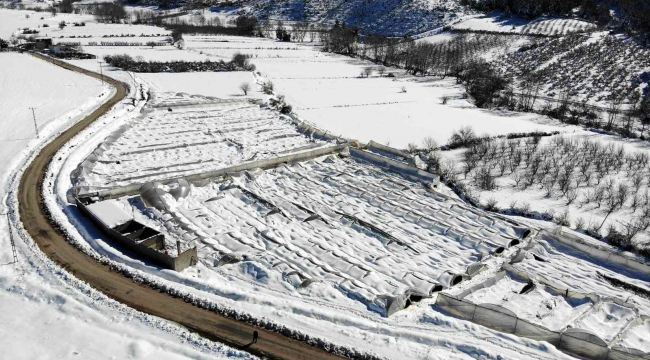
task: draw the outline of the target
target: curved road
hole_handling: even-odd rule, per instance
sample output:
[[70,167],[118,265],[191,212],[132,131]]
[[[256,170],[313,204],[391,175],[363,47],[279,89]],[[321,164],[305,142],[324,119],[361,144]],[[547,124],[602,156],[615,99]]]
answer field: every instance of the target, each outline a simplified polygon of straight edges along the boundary
[[[46,145],[25,170],[20,180],[18,195],[20,216],[24,227],[40,248],[48,257],[72,274],[108,296],[137,310],[173,321],[192,330],[209,339],[264,357],[286,359],[341,359],[339,357],[301,342],[225,317],[213,312],[199,308],[184,301],[135,282],[110,269],[73,247],[48,219],[43,205],[40,200],[41,187],[47,167],[57,151],[74,136],[124,98],[128,93],[126,85],[118,81],[104,76],[104,80],[116,87],[117,91],[115,95],[91,114],[77,123]],[[70,70],[100,79],[100,75],[39,54],[32,54],[37,57]],[[259,341],[255,344],[251,344],[252,334],[255,330],[259,332]]]

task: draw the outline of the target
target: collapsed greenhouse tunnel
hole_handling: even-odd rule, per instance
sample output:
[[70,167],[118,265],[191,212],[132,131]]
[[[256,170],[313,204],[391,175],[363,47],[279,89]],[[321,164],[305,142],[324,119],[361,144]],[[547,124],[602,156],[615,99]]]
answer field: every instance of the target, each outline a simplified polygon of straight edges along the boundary
[[521,243],[519,239],[515,239],[511,241],[508,245],[510,247],[518,245]]

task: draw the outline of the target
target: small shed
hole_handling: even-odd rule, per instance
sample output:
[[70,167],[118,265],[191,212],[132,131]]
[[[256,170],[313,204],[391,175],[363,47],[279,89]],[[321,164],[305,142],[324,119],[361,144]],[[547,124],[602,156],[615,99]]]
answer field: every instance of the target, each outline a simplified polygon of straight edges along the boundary
[[52,39],[50,38],[39,38],[35,39],[35,48],[38,50],[43,50],[52,47]]

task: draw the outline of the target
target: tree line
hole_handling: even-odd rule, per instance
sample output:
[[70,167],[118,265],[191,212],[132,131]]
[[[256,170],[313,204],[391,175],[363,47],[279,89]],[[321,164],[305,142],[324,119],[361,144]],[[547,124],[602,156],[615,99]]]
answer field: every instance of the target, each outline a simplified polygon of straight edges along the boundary
[[141,59],[133,59],[129,54],[115,55],[105,55],[104,61],[112,66],[124,69],[126,71],[149,73],[168,72],[209,72],[232,71],[254,71],[256,66],[249,62],[250,56],[238,53],[235,54],[230,62],[218,61],[189,62],[185,61],[169,61],[165,62],[155,61],[145,61]]

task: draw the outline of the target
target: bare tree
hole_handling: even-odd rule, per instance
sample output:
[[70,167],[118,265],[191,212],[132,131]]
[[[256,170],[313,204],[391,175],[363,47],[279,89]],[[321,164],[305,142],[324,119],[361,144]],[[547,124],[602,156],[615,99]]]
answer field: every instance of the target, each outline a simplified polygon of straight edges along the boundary
[[624,183],[620,183],[616,192],[617,197],[616,201],[617,201],[618,208],[622,208],[625,204],[630,195],[630,191],[628,186]]
[[362,74],[367,78],[372,74],[373,70],[373,68],[371,67],[365,67]]
[[554,218],[554,222],[559,225],[564,226],[570,226],[570,222],[569,211],[568,209],[565,209]]
[[606,127],[608,129],[612,129],[615,122],[620,112],[620,108],[623,100],[623,97],[619,95],[612,91],[608,105],[607,111],[608,113],[608,121]]
[[382,77],[383,77],[386,71],[386,68],[383,66],[379,66],[377,69],[377,71],[381,78]]
[[521,172],[517,171],[518,172],[514,172],[513,177],[514,182],[515,180],[515,187],[519,187],[519,185],[523,179]]
[[475,178],[476,183],[479,188],[483,190],[490,191],[496,189],[496,185],[495,178],[491,174],[490,168],[484,166],[480,168],[476,171]]
[[439,146],[437,142],[434,138],[428,136],[423,139],[423,146],[424,150],[428,153],[437,149]]
[[269,95],[273,93],[274,89],[274,85],[272,81],[270,80],[268,81],[267,81],[262,85],[262,89],[264,93]]
[[418,149],[417,144],[411,142],[407,144],[407,148],[409,153],[413,154],[418,151]]
[[638,112],[638,116],[641,122],[642,126],[642,135],[645,131],[645,127],[649,124],[650,124],[650,97],[646,96],[645,98],[640,101]]
[[578,195],[578,190],[574,187],[571,188],[571,189],[567,191],[566,195],[568,203],[567,201],[568,206],[569,205],[571,204],[577,199]]
[[532,73],[525,74],[521,85],[520,102],[523,111],[529,111],[533,109],[535,103],[540,90],[543,84],[543,77],[538,73]]
[[245,83],[240,84],[239,89],[243,92],[245,96],[247,95],[251,88],[251,85],[249,83],[245,82]]
[[555,182],[551,179],[545,179],[547,180],[543,181],[543,187],[546,191],[546,196],[551,198],[553,190]]
[[295,23],[294,23],[292,28],[293,32],[293,38],[298,42],[304,42],[307,32],[309,28],[309,24],[304,22],[297,22]]

